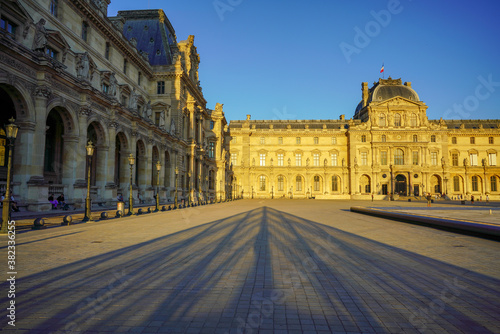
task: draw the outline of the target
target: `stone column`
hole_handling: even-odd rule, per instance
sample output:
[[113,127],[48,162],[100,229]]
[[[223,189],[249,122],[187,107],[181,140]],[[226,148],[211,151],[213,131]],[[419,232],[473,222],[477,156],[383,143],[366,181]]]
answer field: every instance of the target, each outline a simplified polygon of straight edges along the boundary
[[62,182],[65,186],[66,191],[65,198],[69,200],[74,198],[74,181],[76,178],[76,174],[77,166],[81,164],[85,165],[85,154],[78,152],[79,142],[79,136],[75,135],[64,135],[63,138],[64,142],[63,149],[62,179]]

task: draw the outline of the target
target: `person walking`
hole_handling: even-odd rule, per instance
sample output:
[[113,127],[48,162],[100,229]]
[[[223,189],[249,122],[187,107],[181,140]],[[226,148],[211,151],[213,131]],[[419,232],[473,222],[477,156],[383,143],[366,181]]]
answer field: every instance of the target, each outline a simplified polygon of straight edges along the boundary
[[431,207],[431,203],[432,197],[430,193],[428,193],[426,197],[427,201],[427,207]]
[[475,196],[471,195],[471,204],[474,204],[474,197]]

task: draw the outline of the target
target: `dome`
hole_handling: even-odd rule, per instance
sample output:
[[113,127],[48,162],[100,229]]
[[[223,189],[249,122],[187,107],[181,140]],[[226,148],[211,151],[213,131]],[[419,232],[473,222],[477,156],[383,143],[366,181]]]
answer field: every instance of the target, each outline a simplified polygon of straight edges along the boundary
[[394,80],[389,77],[389,79],[379,79],[379,81],[372,89],[371,97],[370,102],[378,102],[390,99],[398,96],[407,99],[414,101],[419,101],[418,94],[411,88],[411,84],[408,83],[402,84],[401,79],[394,79]]

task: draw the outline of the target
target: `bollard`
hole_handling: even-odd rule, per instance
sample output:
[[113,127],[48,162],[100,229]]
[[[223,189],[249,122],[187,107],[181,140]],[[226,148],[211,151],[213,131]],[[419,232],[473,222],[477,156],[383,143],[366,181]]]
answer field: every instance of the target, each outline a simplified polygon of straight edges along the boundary
[[37,218],[34,220],[34,224],[32,228],[33,230],[37,230],[44,229],[46,228],[45,223],[45,222],[44,218]]
[[104,220],[108,219],[108,213],[106,212],[102,212],[100,216],[101,221],[102,220]]
[[492,210],[490,208],[489,213],[491,216],[492,214]]
[[143,214],[143,211],[141,207],[139,210],[138,208],[137,215],[139,215]]
[[166,206],[162,206],[161,212],[162,211],[167,211]]
[[152,211],[150,207],[147,208],[147,213],[152,213]]
[[62,221],[61,225],[66,226],[74,224],[72,223],[72,219],[73,220],[71,215],[67,215],[63,217],[63,223]]
[[123,216],[123,211],[121,210],[117,210],[116,213],[116,218],[124,217]]

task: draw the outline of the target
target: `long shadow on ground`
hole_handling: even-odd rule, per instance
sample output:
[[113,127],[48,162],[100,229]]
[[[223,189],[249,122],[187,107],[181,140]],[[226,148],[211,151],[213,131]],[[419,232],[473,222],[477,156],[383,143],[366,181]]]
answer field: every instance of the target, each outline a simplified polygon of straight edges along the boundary
[[[277,331],[376,332],[433,331],[500,332],[500,281],[413,253],[409,252],[267,207],[263,207],[234,216],[80,261],[21,279],[18,284],[16,329],[45,332],[82,331],[207,332],[257,332],[261,330]],[[0,305],[8,305],[5,296]]]

